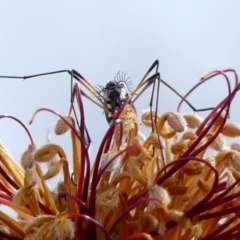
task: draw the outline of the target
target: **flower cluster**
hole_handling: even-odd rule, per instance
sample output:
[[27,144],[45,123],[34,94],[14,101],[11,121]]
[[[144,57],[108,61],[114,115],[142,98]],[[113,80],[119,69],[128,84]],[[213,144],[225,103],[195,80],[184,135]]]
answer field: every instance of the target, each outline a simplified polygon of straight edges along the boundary
[[[63,149],[58,145],[50,143],[40,147],[36,146],[26,126],[13,116],[2,115],[1,118],[10,118],[16,121],[24,127],[30,139],[30,144],[21,157],[21,167],[16,163],[2,143],[0,145],[0,203],[11,208],[16,212],[16,216],[10,216],[0,209],[0,239],[29,240],[53,239],[72,240],[99,240],[103,239],[114,240],[152,239],[161,240],[169,239],[184,240],[198,239],[207,240],[240,239],[240,145],[235,139],[240,136],[240,127],[228,121],[230,104],[240,88],[237,75],[234,70],[228,69],[223,71],[214,71],[205,76],[197,86],[218,75],[224,76],[228,87],[228,95],[203,119],[195,114],[180,115],[180,107],[182,103],[195,87],[182,99],[177,112],[169,112],[159,115],[151,109],[143,113],[141,117],[141,123],[150,129],[150,135],[145,139],[139,132],[139,121],[130,98],[119,108],[99,147],[96,157],[91,168],[88,149],[90,143],[81,95],[81,91],[76,84],[73,89],[73,95],[79,110],[77,115],[76,111],[72,114],[75,105],[71,104],[69,113],[66,117],[59,114],[50,109],[43,108],[36,111],[31,121],[31,123],[40,111],[47,111],[58,116],[59,120],[55,129],[55,134],[60,135],[70,131],[73,160],[68,159]],[[54,190],[49,189],[46,181],[56,176],[61,173],[62,180],[58,182]],[[227,76],[228,72],[233,72],[235,77],[235,86],[231,86]],[[48,170],[43,172],[41,165],[44,161],[48,163]],[[229,138],[233,139],[230,145]]]

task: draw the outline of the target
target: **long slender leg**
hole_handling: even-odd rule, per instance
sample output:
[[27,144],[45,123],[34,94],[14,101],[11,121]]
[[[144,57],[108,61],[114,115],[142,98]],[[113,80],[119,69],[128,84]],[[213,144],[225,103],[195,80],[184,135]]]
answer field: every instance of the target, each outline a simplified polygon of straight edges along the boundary
[[[132,102],[135,102],[147,88],[153,84],[156,80],[161,82],[162,83],[175,93],[175,94],[181,98],[181,100],[185,102],[194,112],[202,111],[211,110],[212,108],[199,109],[199,110],[194,107],[187,99],[180,94],[172,87],[166,82],[164,80],[160,79],[160,75],[159,73],[155,73],[155,74],[148,78],[149,79],[144,80],[143,85],[139,86],[140,87],[144,86],[140,91],[139,93],[136,93],[139,89],[135,89],[134,92],[135,92],[136,96],[132,98]],[[145,83],[145,87],[144,85]]]
[[[166,86],[173,91],[176,95],[180,97],[181,101],[181,103],[184,102],[195,112],[206,111],[214,109],[212,108],[213,107],[209,108],[196,109],[186,98],[190,93],[190,92],[185,95],[184,97],[180,94],[172,87],[166,82],[160,78],[160,75],[158,71],[159,66],[159,62],[157,59],[151,66],[145,74],[141,80],[138,85],[135,89],[131,94],[132,98],[133,98],[132,101],[135,102],[144,91],[152,84],[153,84],[156,79],[158,79],[158,81],[160,81]],[[148,77],[154,68],[155,68],[155,72],[152,76]],[[138,93],[137,93],[140,88],[142,90]]]
[[[75,70],[69,71],[71,70],[58,70],[60,71],[55,71],[38,74],[31,75],[25,76],[0,76],[0,78],[17,79],[23,79],[23,80],[32,78],[50,75],[63,73],[67,73],[70,74],[71,78],[71,86],[70,84],[71,90],[71,102],[73,111],[76,121],[76,123],[79,129],[80,129],[79,122],[74,105],[74,96],[72,90],[73,92],[73,79],[77,80],[80,84],[86,88],[91,94],[97,98],[99,102],[95,101],[92,97],[89,96],[81,90],[80,90],[82,95],[87,98],[98,106],[103,109],[103,106],[101,105],[103,101],[98,94],[97,90],[80,74]],[[86,135],[86,145],[88,149],[89,145],[89,144],[91,141],[89,134],[86,128],[85,126],[85,128],[86,134],[83,134],[84,136]]]
[[[73,111],[75,118],[77,126],[78,126],[79,132],[80,133],[82,138],[84,141],[86,148],[87,149],[89,148],[91,141],[91,139],[88,131],[86,126],[85,124],[84,129],[82,132],[80,125],[80,121],[77,116],[76,109],[75,111],[74,102],[75,94],[76,93],[72,92],[71,97],[72,101],[71,105],[72,105],[71,107]],[[80,93],[82,96],[82,93],[80,89]],[[79,97],[77,100],[78,103],[79,99]]]
[[[70,74],[71,78],[71,90],[72,88],[73,79],[77,80],[80,84],[86,88],[93,96],[99,100],[100,104],[98,102],[91,98],[91,101],[103,109],[103,101],[100,97],[97,90],[79,73],[75,70],[74,69],[72,70],[62,70],[49,72],[38,74],[31,75],[25,76],[0,76],[0,78],[20,79],[27,79],[44,76],[49,75],[59,74],[62,73],[66,73]],[[85,93],[84,95],[86,95]]]
[[[180,101],[177,109],[178,109],[179,112],[180,108],[181,104],[185,101],[183,100],[186,99],[190,94],[191,93],[200,85],[204,82],[200,82],[198,83],[188,91],[185,95]],[[212,110],[215,108],[213,107],[209,108],[207,108],[195,109],[195,112],[207,111]]]
[[[156,124],[157,118],[158,104],[160,87],[160,83],[164,84],[166,86],[171,90],[178,96],[180,97],[182,101],[186,102],[189,107],[195,112],[199,111],[212,109],[213,108],[199,109],[199,110],[194,107],[186,98],[186,96],[184,97],[180,94],[160,77],[160,73],[158,72],[159,64],[158,60],[156,60],[151,66],[146,73],[136,88],[131,94],[132,98],[132,102],[134,103],[148,87],[152,85],[152,91],[149,105],[151,114],[152,124],[152,131],[154,131],[154,125],[156,130],[157,131],[158,131]],[[155,109],[155,116],[152,115],[152,111],[154,94],[156,82],[157,80],[157,91]],[[162,146],[162,145],[159,133],[157,132],[157,134],[159,143],[162,150]],[[164,155],[163,156],[163,151],[161,150],[161,153],[164,164],[165,164]],[[149,76],[154,69],[155,69],[155,73],[153,74],[149,77]]]
[[[149,104],[151,117],[152,121],[151,120],[152,128],[152,133],[154,132],[154,128],[157,132],[158,142],[159,142],[162,160],[163,161],[163,165],[165,166],[165,162],[163,152],[163,145],[160,138],[157,127],[156,128],[157,121],[158,101],[159,92],[160,88],[160,82],[161,81],[157,81],[157,93],[156,97],[155,114],[154,116],[152,115],[153,111],[152,112],[154,94],[155,90],[156,80],[158,79],[160,80],[160,75],[158,71],[159,66],[159,62],[157,59],[151,66],[145,74],[142,79],[139,83],[135,90],[131,93],[132,97],[132,102],[134,103],[148,87],[152,85],[152,91]],[[155,70],[155,72],[152,76],[148,77],[152,71],[153,70]],[[153,146],[153,154],[154,156],[155,149]],[[137,92],[140,88],[140,92],[138,94]]]
[[[182,101],[186,102],[189,107],[195,112],[210,110],[213,108],[196,109],[188,100],[187,102],[186,96],[184,97],[181,95],[174,89],[168,84],[160,78],[160,74],[158,72],[159,65],[159,61],[157,59],[151,66],[141,80],[138,85],[135,89],[131,94],[133,98],[133,102],[135,102],[140,95],[159,77],[160,81],[174,92],[180,97]],[[85,94],[82,94],[95,104],[97,105],[104,110],[104,101],[99,95],[97,90],[79,73],[75,70],[74,69],[72,70],[62,70],[43,73],[25,76],[0,76],[0,78],[21,79],[27,79],[31,78],[44,76],[49,75],[64,73],[68,73],[71,77],[71,82],[74,78],[76,80],[90,92],[92,95],[100,101],[98,102]],[[155,74],[149,77],[148,76],[155,67]],[[143,86],[143,88],[138,94],[137,91],[142,88]]]
[[148,76],[154,68],[156,68],[155,71],[156,74],[158,71],[159,66],[159,62],[157,59],[151,66],[145,74],[135,89],[131,94],[131,96],[134,96],[138,90],[139,89],[146,84],[146,80],[147,82],[149,78],[147,78]]
[[55,71],[44,73],[32,75],[24,76],[0,76],[0,78],[5,78],[20,79],[27,79],[37,77],[43,76],[56,74],[63,73],[67,72],[68,73],[72,71],[66,70],[58,70],[60,71]]

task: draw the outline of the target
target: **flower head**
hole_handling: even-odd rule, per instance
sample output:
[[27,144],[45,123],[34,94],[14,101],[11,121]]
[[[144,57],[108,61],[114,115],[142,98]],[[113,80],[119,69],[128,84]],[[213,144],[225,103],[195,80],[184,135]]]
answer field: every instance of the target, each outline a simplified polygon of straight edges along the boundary
[[[139,124],[135,109],[129,98],[118,110],[114,119],[102,140],[95,160],[91,166],[88,150],[90,142],[87,129],[87,122],[84,117],[84,110],[79,87],[75,85],[73,91],[81,117],[72,116],[73,103],[67,116],[63,116],[50,109],[43,108],[36,111],[31,121],[31,123],[39,112],[46,111],[59,117],[55,132],[58,136],[70,132],[73,154],[73,159],[68,158],[63,148],[51,142],[39,147],[35,144],[31,135],[26,126],[13,116],[2,115],[1,118],[10,118],[21,124],[29,135],[30,143],[21,158],[21,166],[17,164],[7,151],[4,145],[0,143],[0,203],[8,206],[16,212],[16,216],[10,216],[0,209],[0,238],[7,239],[64,239],[69,240],[86,239],[90,240],[113,239],[157,239],[202,239],[206,240],[235,239],[240,239],[239,211],[240,207],[240,168],[239,161],[240,157],[239,144],[237,140],[239,133],[239,126],[227,120],[231,103],[240,87],[236,76],[236,86],[231,90],[226,73],[233,71],[228,69],[224,71],[215,71],[202,78],[201,84],[217,75],[223,75],[228,85],[229,93],[204,119],[196,114],[183,115],[179,112],[170,111],[166,113],[157,115],[152,111],[146,111],[141,118],[144,125],[150,128],[149,136],[143,138],[139,132]],[[48,188],[47,181],[57,175],[61,175],[62,179],[54,188]],[[42,168],[43,163],[49,163],[47,171]],[[233,138],[235,142],[230,144],[228,138]],[[186,100],[187,95],[182,99]]]

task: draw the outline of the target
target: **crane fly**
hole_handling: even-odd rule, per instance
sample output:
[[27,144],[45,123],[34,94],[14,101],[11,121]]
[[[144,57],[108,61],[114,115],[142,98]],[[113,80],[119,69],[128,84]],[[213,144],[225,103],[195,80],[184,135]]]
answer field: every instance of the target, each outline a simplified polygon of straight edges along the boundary
[[[176,90],[163,80],[161,79],[159,71],[159,61],[157,60],[153,62],[153,63],[139,82],[136,87],[132,92],[130,88],[131,83],[124,73],[118,73],[113,80],[108,81],[105,86],[101,86],[95,87],[85,78],[81,74],[75,70],[62,70],[19,77],[20,76],[0,76],[0,78],[22,79],[26,79],[43,76],[64,73],[70,74],[71,78],[71,92],[73,88],[73,81],[74,79],[80,83],[92,96],[90,96],[80,89],[82,95],[89,100],[99,107],[104,111],[107,122],[111,124],[119,108],[124,104],[126,100],[130,98],[130,103],[136,113],[134,105],[136,101],[145,91],[147,89],[152,85],[152,90],[149,105],[151,117],[152,132],[154,132],[154,127],[156,130],[157,118],[157,113],[159,96],[160,84],[161,83],[168,87],[171,90],[195,112],[204,111],[213,109],[214,108],[197,109],[184,97],[177,92]],[[90,137],[85,126],[86,135],[88,139],[86,143],[87,148],[89,147],[91,142]],[[156,93],[155,111],[152,110],[155,87],[157,88]],[[79,130],[80,129],[77,117],[73,106],[73,109]],[[158,133],[158,138],[159,146],[162,146],[161,141]],[[71,93],[71,103],[73,104],[73,96]],[[164,163],[163,151],[161,151],[162,158]],[[153,152],[154,155],[154,149]]]
[[[90,96],[81,90],[83,96],[88,99],[99,107],[104,111],[107,122],[108,122],[110,125],[116,113],[120,106],[124,103],[127,98],[131,97],[131,103],[134,109],[134,103],[142,94],[148,87],[152,85],[152,91],[149,104],[150,110],[152,113],[153,100],[156,82],[157,82],[157,91],[155,109],[155,116],[151,117],[156,121],[160,83],[162,83],[175,93],[183,101],[195,112],[209,110],[213,108],[197,109],[186,99],[181,95],[172,87],[167,83],[161,79],[159,71],[159,61],[155,60],[132,92],[130,89],[131,81],[127,78],[125,74],[119,72],[114,79],[107,82],[105,86],[101,86],[95,87],[85,78],[81,74],[75,70],[62,70],[19,77],[20,76],[0,76],[0,78],[22,79],[26,79],[43,76],[64,73],[70,74],[71,78],[71,90],[72,88],[72,83],[74,79],[80,83],[94,97]],[[155,124],[152,120],[152,131],[154,124]],[[71,98],[71,103],[73,100]]]

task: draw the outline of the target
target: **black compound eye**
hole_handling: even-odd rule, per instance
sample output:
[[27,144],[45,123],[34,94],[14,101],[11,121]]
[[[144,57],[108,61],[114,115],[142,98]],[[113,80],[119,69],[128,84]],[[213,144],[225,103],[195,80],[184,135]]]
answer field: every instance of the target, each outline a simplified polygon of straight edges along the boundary
[[109,92],[109,97],[108,95],[109,99],[115,100],[120,96],[120,92],[115,90],[113,90]]
[[117,84],[116,81],[110,81],[106,84],[105,89],[109,89],[110,90],[116,88]]

